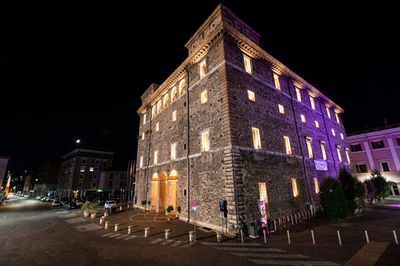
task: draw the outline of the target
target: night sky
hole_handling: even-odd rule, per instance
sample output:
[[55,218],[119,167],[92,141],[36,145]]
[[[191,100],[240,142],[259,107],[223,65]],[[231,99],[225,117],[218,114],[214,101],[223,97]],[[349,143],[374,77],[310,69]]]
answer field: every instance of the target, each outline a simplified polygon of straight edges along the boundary
[[[11,9],[1,9],[0,44],[0,155],[10,155],[9,169],[19,174],[25,169],[32,169],[48,160],[55,159],[75,147],[74,140],[80,137],[82,147],[97,147],[116,152],[117,165],[124,165],[130,159],[135,159],[139,120],[136,111],[141,104],[140,96],[152,82],[161,84],[188,55],[184,45],[217,6],[218,1],[198,1],[196,7],[189,6],[190,1],[174,4],[169,0],[160,5],[150,1],[143,1],[148,3],[118,10],[110,8],[99,10],[92,9],[37,8],[26,11]],[[286,1],[251,1],[221,1],[249,25],[262,35],[260,45],[266,51],[318,89],[346,110],[343,119],[347,133],[362,129],[383,125],[384,118],[390,124],[399,123],[399,47],[399,5],[389,1],[380,5],[363,2],[359,5],[333,1],[329,4],[304,4],[304,0],[291,4]]]

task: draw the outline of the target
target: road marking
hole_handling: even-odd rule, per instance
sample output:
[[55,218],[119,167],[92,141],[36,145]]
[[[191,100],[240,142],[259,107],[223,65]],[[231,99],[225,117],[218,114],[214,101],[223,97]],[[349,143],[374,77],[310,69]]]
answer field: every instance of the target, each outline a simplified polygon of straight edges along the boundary
[[250,251],[257,252],[286,252],[286,251],[274,248],[248,248],[242,247],[244,248],[236,247],[216,247],[214,248],[218,250],[231,251],[237,251],[246,252]]
[[80,217],[78,218],[68,219],[64,221],[70,224],[78,223],[82,222],[86,222],[86,219]]
[[102,237],[106,237],[111,235],[115,233],[108,233],[101,236]]
[[221,243],[205,242],[199,242],[204,245],[217,246],[244,246],[242,247],[249,246],[261,246],[260,244],[256,243]]
[[256,260],[250,259],[248,260],[257,264],[261,264],[278,265],[341,265],[339,264],[327,261],[290,261],[272,260]]
[[310,257],[299,254],[275,254],[253,253],[231,253],[232,255],[244,257],[260,257],[279,258],[289,258],[293,259],[298,258],[310,258]]
[[80,232],[90,231],[95,230],[103,228],[102,227],[93,223],[89,223],[91,224],[88,224],[77,226],[74,228]]
[[66,214],[70,212],[67,211],[57,211],[56,214]]
[[165,239],[158,239],[154,240],[151,242],[149,243],[152,244],[156,244],[164,240]]
[[137,236],[133,235],[132,236],[122,239],[124,240],[128,240],[132,239],[136,237]]
[[176,242],[170,245],[171,246],[176,247],[182,243],[182,241],[176,241]]
[[119,239],[124,238],[130,235],[122,235],[117,237],[114,239]]
[[61,214],[63,215],[58,215],[59,218],[69,218],[76,217],[76,215],[74,214]]
[[122,234],[117,234],[119,233],[111,235],[107,238],[114,238],[121,235]]
[[167,239],[169,240],[166,240],[160,243],[160,245],[166,246],[167,245],[175,241],[173,240]]
[[187,248],[193,246],[195,243],[195,241],[191,241],[193,242],[189,242],[189,243],[182,246],[180,247],[183,248]]

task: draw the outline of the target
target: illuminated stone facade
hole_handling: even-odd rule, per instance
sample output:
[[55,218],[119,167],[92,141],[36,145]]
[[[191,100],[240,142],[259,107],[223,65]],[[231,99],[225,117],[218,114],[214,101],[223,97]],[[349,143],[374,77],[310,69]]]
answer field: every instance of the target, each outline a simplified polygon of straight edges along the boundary
[[[196,223],[215,229],[220,228],[219,201],[226,200],[228,209],[225,227],[233,234],[242,224],[259,223],[258,218],[257,200],[264,196],[268,200],[267,211],[272,218],[290,214],[304,208],[308,202],[318,207],[318,195],[315,191],[314,177],[318,181],[327,176],[336,176],[340,167],[349,167],[345,152],[347,147],[345,132],[340,116],[343,110],[320,92],[258,46],[260,35],[242,21],[223,5],[219,5],[187,43],[189,54],[186,60],[160,85],[152,84],[141,97],[142,105],[138,110],[140,125],[138,140],[136,183],[136,203],[140,208],[143,200],[150,201],[150,209],[163,212],[166,207],[172,206],[181,219],[193,221],[191,203],[194,198],[197,202]],[[309,158],[307,139],[313,152],[313,158]],[[259,144],[255,146],[257,139],[254,132],[259,132]],[[286,147],[284,135],[290,144],[290,148]],[[321,145],[324,145],[325,155],[322,154]],[[301,115],[305,117],[305,122],[301,122]],[[294,186],[299,193],[295,197]],[[260,191],[264,186],[267,191]]]

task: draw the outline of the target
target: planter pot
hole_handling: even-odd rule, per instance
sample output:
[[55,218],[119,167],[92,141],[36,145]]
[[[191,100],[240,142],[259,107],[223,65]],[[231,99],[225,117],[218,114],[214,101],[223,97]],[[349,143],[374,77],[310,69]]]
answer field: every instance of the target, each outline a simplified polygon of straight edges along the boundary
[[89,217],[89,211],[84,211],[84,217]]
[[96,213],[92,213],[91,215],[91,219],[97,218],[96,217]]
[[256,237],[258,237],[258,230],[257,226],[250,225],[249,227],[248,225],[249,232],[249,236],[253,238]]

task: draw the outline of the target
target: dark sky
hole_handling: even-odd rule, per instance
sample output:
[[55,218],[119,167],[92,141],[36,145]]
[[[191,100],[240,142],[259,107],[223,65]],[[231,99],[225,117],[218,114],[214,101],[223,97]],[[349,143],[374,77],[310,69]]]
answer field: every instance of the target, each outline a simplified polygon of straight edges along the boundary
[[[162,83],[187,56],[185,43],[217,6],[218,1],[199,1],[195,8],[189,5],[190,1],[175,4],[168,1],[161,5],[145,0],[143,4],[119,9],[109,8],[98,9],[68,8],[33,8],[29,10],[1,9],[0,44],[0,155],[12,156],[8,168],[17,172],[34,167],[48,160],[56,158],[74,147],[74,139],[81,138],[83,146],[98,147],[117,152],[117,160],[123,164],[128,160],[136,157],[138,118],[136,111],[141,104],[140,96],[152,82]],[[382,125],[385,117],[389,124],[400,122],[398,89],[399,63],[399,5],[389,1],[380,5],[365,2],[361,4],[333,1],[325,5],[296,1],[291,4],[286,1],[221,1],[237,15],[262,35],[260,46],[346,110],[343,119],[347,133],[369,127]]]

